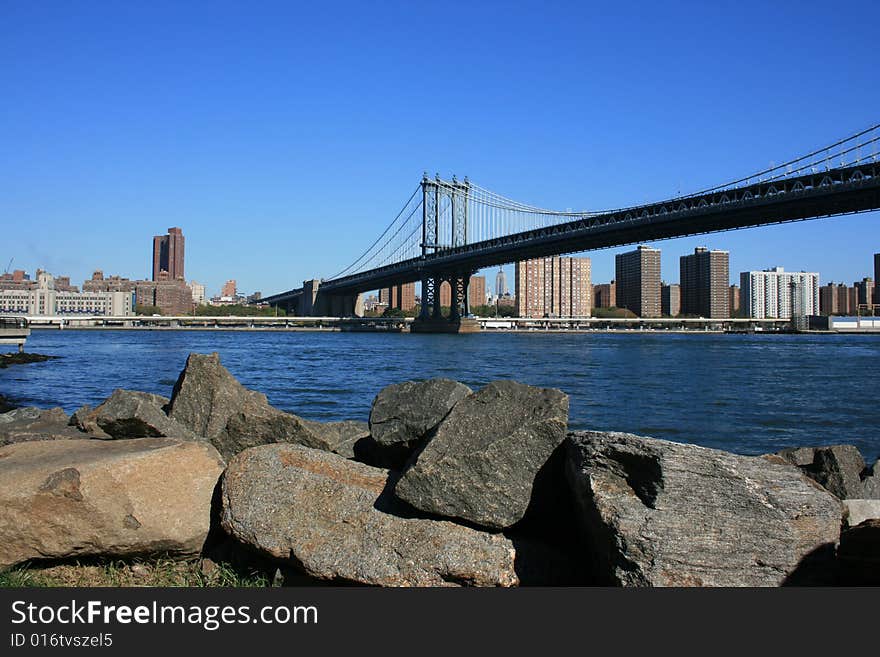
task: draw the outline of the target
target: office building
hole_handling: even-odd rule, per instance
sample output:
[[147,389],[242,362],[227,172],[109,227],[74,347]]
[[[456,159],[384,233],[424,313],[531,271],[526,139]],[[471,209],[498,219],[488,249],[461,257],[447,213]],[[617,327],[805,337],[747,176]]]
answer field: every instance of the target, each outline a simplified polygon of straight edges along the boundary
[[741,311],[751,318],[796,318],[819,314],[819,274],[803,272],[793,273],[785,272],[782,267],[760,271],[744,272],[740,274],[741,297],[742,301]]
[[729,251],[711,250],[704,247],[697,247],[693,254],[680,257],[681,313],[685,315],[709,318],[730,318],[729,299]]
[[161,272],[166,272],[171,280],[184,279],[184,253],[185,239],[180,228],[173,227],[168,229],[168,234],[163,236],[154,236],[153,241],[153,262],[152,281],[159,281]]
[[681,286],[678,284],[661,284],[661,311],[663,316],[676,317],[681,313]]
[[221,289],[220,297],[234,299],[237,295],[237,283],[235,279],[231,279],[226,281],[223,285]]
[[515,312],[518,317],[591,317],[592,304],[591,262],[589,258],[553,256],[517,262],[515,268]]
[[503,268],[499,267],[499,269],[496,275],[495,284],[495,297],[502,297],[510,292],[506,282],[506,275]]
[[661,317],[661,283],[660,250],[645,246],[639,246],[636,250],[616,255],[615,259],[616,303],[617,307],[628,309],[640,317]]

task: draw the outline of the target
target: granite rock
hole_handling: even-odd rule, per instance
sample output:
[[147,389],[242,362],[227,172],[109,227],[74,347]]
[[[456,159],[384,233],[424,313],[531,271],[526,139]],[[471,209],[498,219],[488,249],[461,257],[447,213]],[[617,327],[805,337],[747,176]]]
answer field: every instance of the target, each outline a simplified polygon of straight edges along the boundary
[[706,448],[621,433],[573,432],[566,441],[568,456],[567,476],[579,511],[578,518],[597,579],[606,584],[629,586],[770,586],[817,581],[833,565],[833,548],[839,536],[843,509],[838,499],[790,465]]
[[569,397],[559,390],[534,387],[512,381],[494,381],[458,402],[437,428],[432,438],[409,464],[395,488],[394,495],[422,511],[446,517],[461,519],[491,529],[508,529],[522,520],[531,506],[538,513],[542,506],[539,496],[553,497],[551,477],[540,477],[551,464],[551,457],[566,437]]

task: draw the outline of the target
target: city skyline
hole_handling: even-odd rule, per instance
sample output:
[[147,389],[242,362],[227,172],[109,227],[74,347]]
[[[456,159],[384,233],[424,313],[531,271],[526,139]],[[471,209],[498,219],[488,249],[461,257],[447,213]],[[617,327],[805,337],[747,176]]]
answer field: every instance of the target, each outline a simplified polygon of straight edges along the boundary
[[[605,8],[600,16],[584,2],[556,8],[527,3],[502,16],[488,7],[467,7],[475,21],[461,26],[451,12],[432,7],[348,6],[349,23],[340,26],[324,8],[275,7],[263,13],[230,7],[216,8],[210,29],[196,30],[205,16],[195,7],[42,6],[12,2],[0,31],[4,61],[17,63],[0,69],[5,94],[0,134],[9,157],[0,162],[0,176],[8,191],[0,196],[0,216],[7,231],[0,262],[31,271],[42,268],[84,281],[95,268],[138,279],[150,279],[152,262],[141,254],[142,238],[179,225],[187,235],[187,276],[215,288],[232,275],[243,289],[274,293],[326,276],[351,262],[388,222],[425,170],[460,175],[513,198],[546,208],[602,209],[673,197],[762,169],[874,123],[880,93],[872,63],[876,4],[856,2],[857,23],[835,14],[814,25],[785,6],[746,5],[735,16],[717,6]],[[738,255],[732,270],[748,271],[774,265],[823,273],[824,279],[850,281],[863,277],[857,245],[877,234],[878,212],[725,233],[709,245]],[[822,77],[821,86],[757,74],[782,53],[798,52],[802,66]],[[478,71],[483,92],[464,101],[436,89],[455,88],[461,70]],[[615,250],[592,252],[594,281],[611,280]],[[708,240],[702,236],[654,243],[669,253],[687,254]],[[445,47],[426,51],[418,32],[429,23],[445,36]],[[643,99],[675,84],[683,91],[649,104]],[[613,36],[625,25],[632,46],[621,54]],[[707,88],[688,81],[717,79],[721,69],[727,82]],[[673,281],[677,263],[665,261],[661,276]],[[477,29],[481,17],[499,26],[490,33]],[[663,35],[684,26],[687,38],[670,40]],[[801,48],[810,40],[828,45],[820,51]],[[783,33],[772,27],[781,22],[798,28]],[[359,121],[351,121],[351,106],[359,108]],[[420,73],[434,70],[430,85]]]

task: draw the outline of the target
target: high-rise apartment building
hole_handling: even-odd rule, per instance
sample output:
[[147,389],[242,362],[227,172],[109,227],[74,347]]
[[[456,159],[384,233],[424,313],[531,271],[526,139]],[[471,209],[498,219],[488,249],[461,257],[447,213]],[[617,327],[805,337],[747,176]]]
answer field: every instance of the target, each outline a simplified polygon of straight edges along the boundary
[[521,317],[590,317],[592,305],[591,260],[588,258],[554,256],[518,262],[515,267],[515,313]]
[[693,254],[680,257],[681,314],[709,318],[730,318],[729,297],[729,251],[711,250],[704,247],[697,247]]
[[839,315],[844,316],[856,314],[856,307],[858,300],[857,289],[846,285],[842,283],[836,284],[830,283],[820,288],[820,314],[825,315]]
[[199,283],[193,280],[190,284],[190,288],[192,292],[192,302],[196,305],[205,305],[207,301],[206,294],[205,285]]
[[728,294],[729,298],[730,317],[735,317],[739,316],[741,304],[741,292],[738,285],[734,284],[735,285],[730,285]]
[[387,304],[387,308],[394,308],[406,311],[411,311],[416,306],[415,297],[415,283],[408,283],[387,288],[384,288],[379,291],[379,304]]
[[761,271],[744,272],[740,273],[742,308],[749,318],[795,318],[819,314],[819,274],[803,272],[792,273],[786,272],[780,267]]
[[875,286],[873,278],[867,277],[859,281],[854,282],[854,286],[857,291],[858,305],[862,306],[866,306],[870,309],[873,304],[877,303],[874,293]]
[[495,294],[497,297],[501,297],[508,293],[509,291],[506,280],[506,275],[503,268],[499,267],[499,270],[496,275],[495,284]]
[[628,309],[641,317],[661,317],[661,283],[660,250],[645,246],[639,246],[635,251],[615,255],[616,306]]
[[[486,298],[486,280],[485,276],[471,276],[468,282],[468,302],[469,306],[485,305],[487,301]],[[450,284],[447,282],[442,282],[440,289],[440,306],[449,308],[452,304],[452,293]]]
[[222,287],[220,296],[234,299],[237,295],[237,283],[235,279],[230,279],[225,282]]
[[610,283],[593,285],[593,308],[611,308],[616,306],[616,281],[611,281]]
[[168,229],[168,234],[163,236],[154,236],[153,241],[153,262],[152,281],[159,281],[162,270],[168,273],[168,277],[172,280],[184,278],[184,237],[180,228],[174,227]]
[[664,316],[677,317],[681,312],[681,286],[678,284],[661,284],[661,311]]

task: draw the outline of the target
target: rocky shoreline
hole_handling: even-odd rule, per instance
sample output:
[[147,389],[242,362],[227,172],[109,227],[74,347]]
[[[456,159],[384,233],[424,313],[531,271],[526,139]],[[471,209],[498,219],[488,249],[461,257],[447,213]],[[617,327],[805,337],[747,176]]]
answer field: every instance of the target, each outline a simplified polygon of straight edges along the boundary
[[200,559],[204,568],[259,567],[278,572],[286,584],[353,584],[383,586],[521,586],[525,585],[746,586],[880,584],[880,461],[869,467],[854,446],[807,447],[754,457],[623,433],[568,430],[568,396],[562,391],[497,380],[476,391],[452,380],[408,381],[378,391],[368,421],[313,422],[272,407],[261,393],[243,387],[221,364],[218,355],[191,354],[169,397],[118,389],[95,409],[85,405],[69,417],[60,409],[19,408],[0,414],[0,570],[89,559]]

